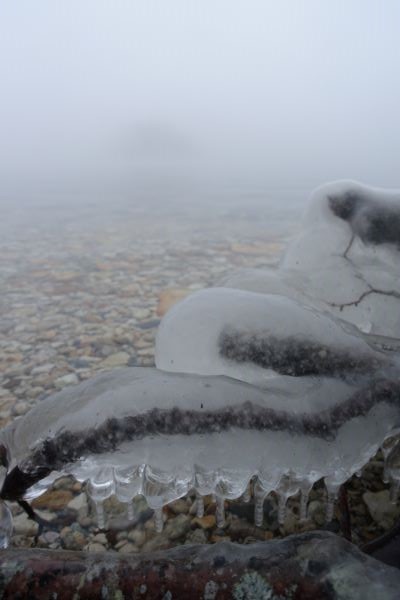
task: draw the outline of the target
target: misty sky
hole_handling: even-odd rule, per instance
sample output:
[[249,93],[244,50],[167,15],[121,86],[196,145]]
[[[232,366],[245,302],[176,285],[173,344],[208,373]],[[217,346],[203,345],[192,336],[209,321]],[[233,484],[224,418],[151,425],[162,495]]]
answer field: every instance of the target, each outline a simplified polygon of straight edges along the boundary
[[400,187],[400,2],[396,0],[306,0],[140,0],[24,0],[0,0],[0,195],[73,192],[130,192],[146,181],[187,183],[191,185],[300,186],[309,188],[335,178],[354,178],[376,185]]

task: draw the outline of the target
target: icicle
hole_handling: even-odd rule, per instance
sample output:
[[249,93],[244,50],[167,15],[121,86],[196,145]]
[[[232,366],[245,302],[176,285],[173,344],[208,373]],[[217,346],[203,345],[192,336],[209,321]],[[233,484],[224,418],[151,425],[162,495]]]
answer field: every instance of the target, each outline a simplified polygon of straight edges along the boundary
[[197,492],[196,493],[196,514],[197,518],[202,518],[204,515],[204,500],[202,496],[202,495]]
[[265,493],[259,486],[255,486],[254,491],[254,496],[255,500],[254,505],[254,519],[256,527],[261,527],[263,523],[264,513],[264,505]]
[[134,507],[132,502],[133,498],[142,492],[142,482],[144,467],[145,466],[141,465],[140,466],[130,467],[122,466],[124,467],[114,467],[115,494],[119,501],[126,505],[129,520],[133,520],[134,516]]
[[300,493],[300,504],[299,517],[300,521],[304,521],[307,520],[307,513],[309,494],[309,490],[303,489],[302,489]]
[[384,459],[384,465],[383,469],[382,480],[384,484],[388,484],[390,482],[390,478],[387,469],[386,459]]
[[105,529],[105,515],[103,502],[114,493],[115,488],[112,467],[107,466],[98,470],[89,480],[87,488],[87,493],[93,502],[95,507],[98,527],[101,529]]
[[278,494],[278,521],[279,525],[283,525],[285,521],[286,515],[286,509],[287,497],[283,494]]
[[96,500],[94,502],[96,513],[97,525],[99,529],[105,529],[106,522],[105,517],[104,505],[102,501]]
[[156,531],[157,533],[161,533],[163,529],[163,512],[162,507],[160,508],[156,508],[154,512],[155,526]]
[[390,483],[391,487],[390,492],[390,497],[392,502],[396,504],[399,491],[400,479],[400,441],[392,439],[383,446],[382,451],[385,461],[384,471],[385,483]]
[[216,494],[214,493],[211,494],[211,499],[214,504],[217,500],[216,497]]
[[326,506],[326,510],[325,517],[326,523],[328,523],[332,521],[334,514],[334,509],[337,496],[337,489],[333,490],[332,488],[332,490],[328,490]]
[[218,495],[216,498],[216,523],[218,528],[221,528],[225,526],[225,513],[224,502],[224,498]]
[[12,533],[13,527],[12,518],[12,514],[8,506],[4,502],[0,501],[0,549],[4,549],[8,547]]
[[126,503],[127,515],[128,521],[133,521],[135,517],[135,511],[133,501],[129,501],[131,502]]
[[390,484],[390,502],[393,504],[397,504],[400,488],[400,481],[398,480],[391,479]]

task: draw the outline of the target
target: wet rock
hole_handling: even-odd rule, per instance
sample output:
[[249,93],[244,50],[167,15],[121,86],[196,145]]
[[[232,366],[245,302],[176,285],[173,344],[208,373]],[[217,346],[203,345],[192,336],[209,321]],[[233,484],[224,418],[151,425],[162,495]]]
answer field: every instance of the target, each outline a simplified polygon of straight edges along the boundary
[[71,492],[67,490],[49,490],[43,494],[39,497],[32,501],[32,507],[36,509],[42,509],[59,510],[65,507],[71,500],[73,496]]

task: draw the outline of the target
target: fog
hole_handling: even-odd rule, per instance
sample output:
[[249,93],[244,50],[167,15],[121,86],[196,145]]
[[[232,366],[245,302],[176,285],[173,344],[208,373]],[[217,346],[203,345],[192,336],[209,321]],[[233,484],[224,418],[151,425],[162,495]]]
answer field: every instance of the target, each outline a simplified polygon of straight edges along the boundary
[[0,197],[27,198],[46,193],[55,198],[70,194],[112,197],[151,185],[165,190],[310,188],[337,177],[358,179],[373,185],[400,186],[399,162],[400,150],[400,48],[399,44],[400,4],[396,1],[353,0],[330,2],[322,0],[229,0],[108,1],[4,0],[0,5]]

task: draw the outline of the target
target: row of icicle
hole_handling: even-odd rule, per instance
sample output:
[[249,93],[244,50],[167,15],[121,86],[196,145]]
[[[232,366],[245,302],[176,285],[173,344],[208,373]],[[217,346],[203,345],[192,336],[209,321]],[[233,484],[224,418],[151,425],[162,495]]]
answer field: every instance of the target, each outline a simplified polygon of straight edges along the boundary
[[[284,525],[286,514],[286,506],[288,498],[300,492],[299,507],[299,519],[304,522],[307,518],[308,498],[313,484],[292,486],[286,477],[286,485],[280,485],[278,490],[266,490],[256,478],[249,482],[245,491],[240,498],[247,503],[254,498],[254,522],[257,527],[262,527],[264,516],[264,500],[270,492],[274,491],[278,498],[278,525]],[[390,484],[390,498],[393,503],[397,503],[400,487],[400,469],[396,463],[400,463],[400,445],[397,440],[383,444],[382,450],[384,461],[383,481]],[[99,485],[89,481],[87,488],[88,495],[95,505],[98,527],[103,530],[106,526],[106,518],[104,508],[104,500],[114,493],[114,488],[111,482],[105,482]],[[337,483],[325,482],[327,490],[326,501],[325,518],[327,523],[333,519],[335,503],[341,484]],[[225,496],[218,494],[212,494],[213,500],[216,504],[216,524],[219,529],[225,526]],[[133,502],[133,498],[121,497],[121,493],[117,495],[127,508],[127,517],[129,521],[134,521],[136,516]],[[154,509],[155,530],[160,533],[163,528],[163,508],[162,504]],[[196,490],[196,516],[201,519],[204,514],[204,497]],[[356,475],[361,476],[360,471]]]

